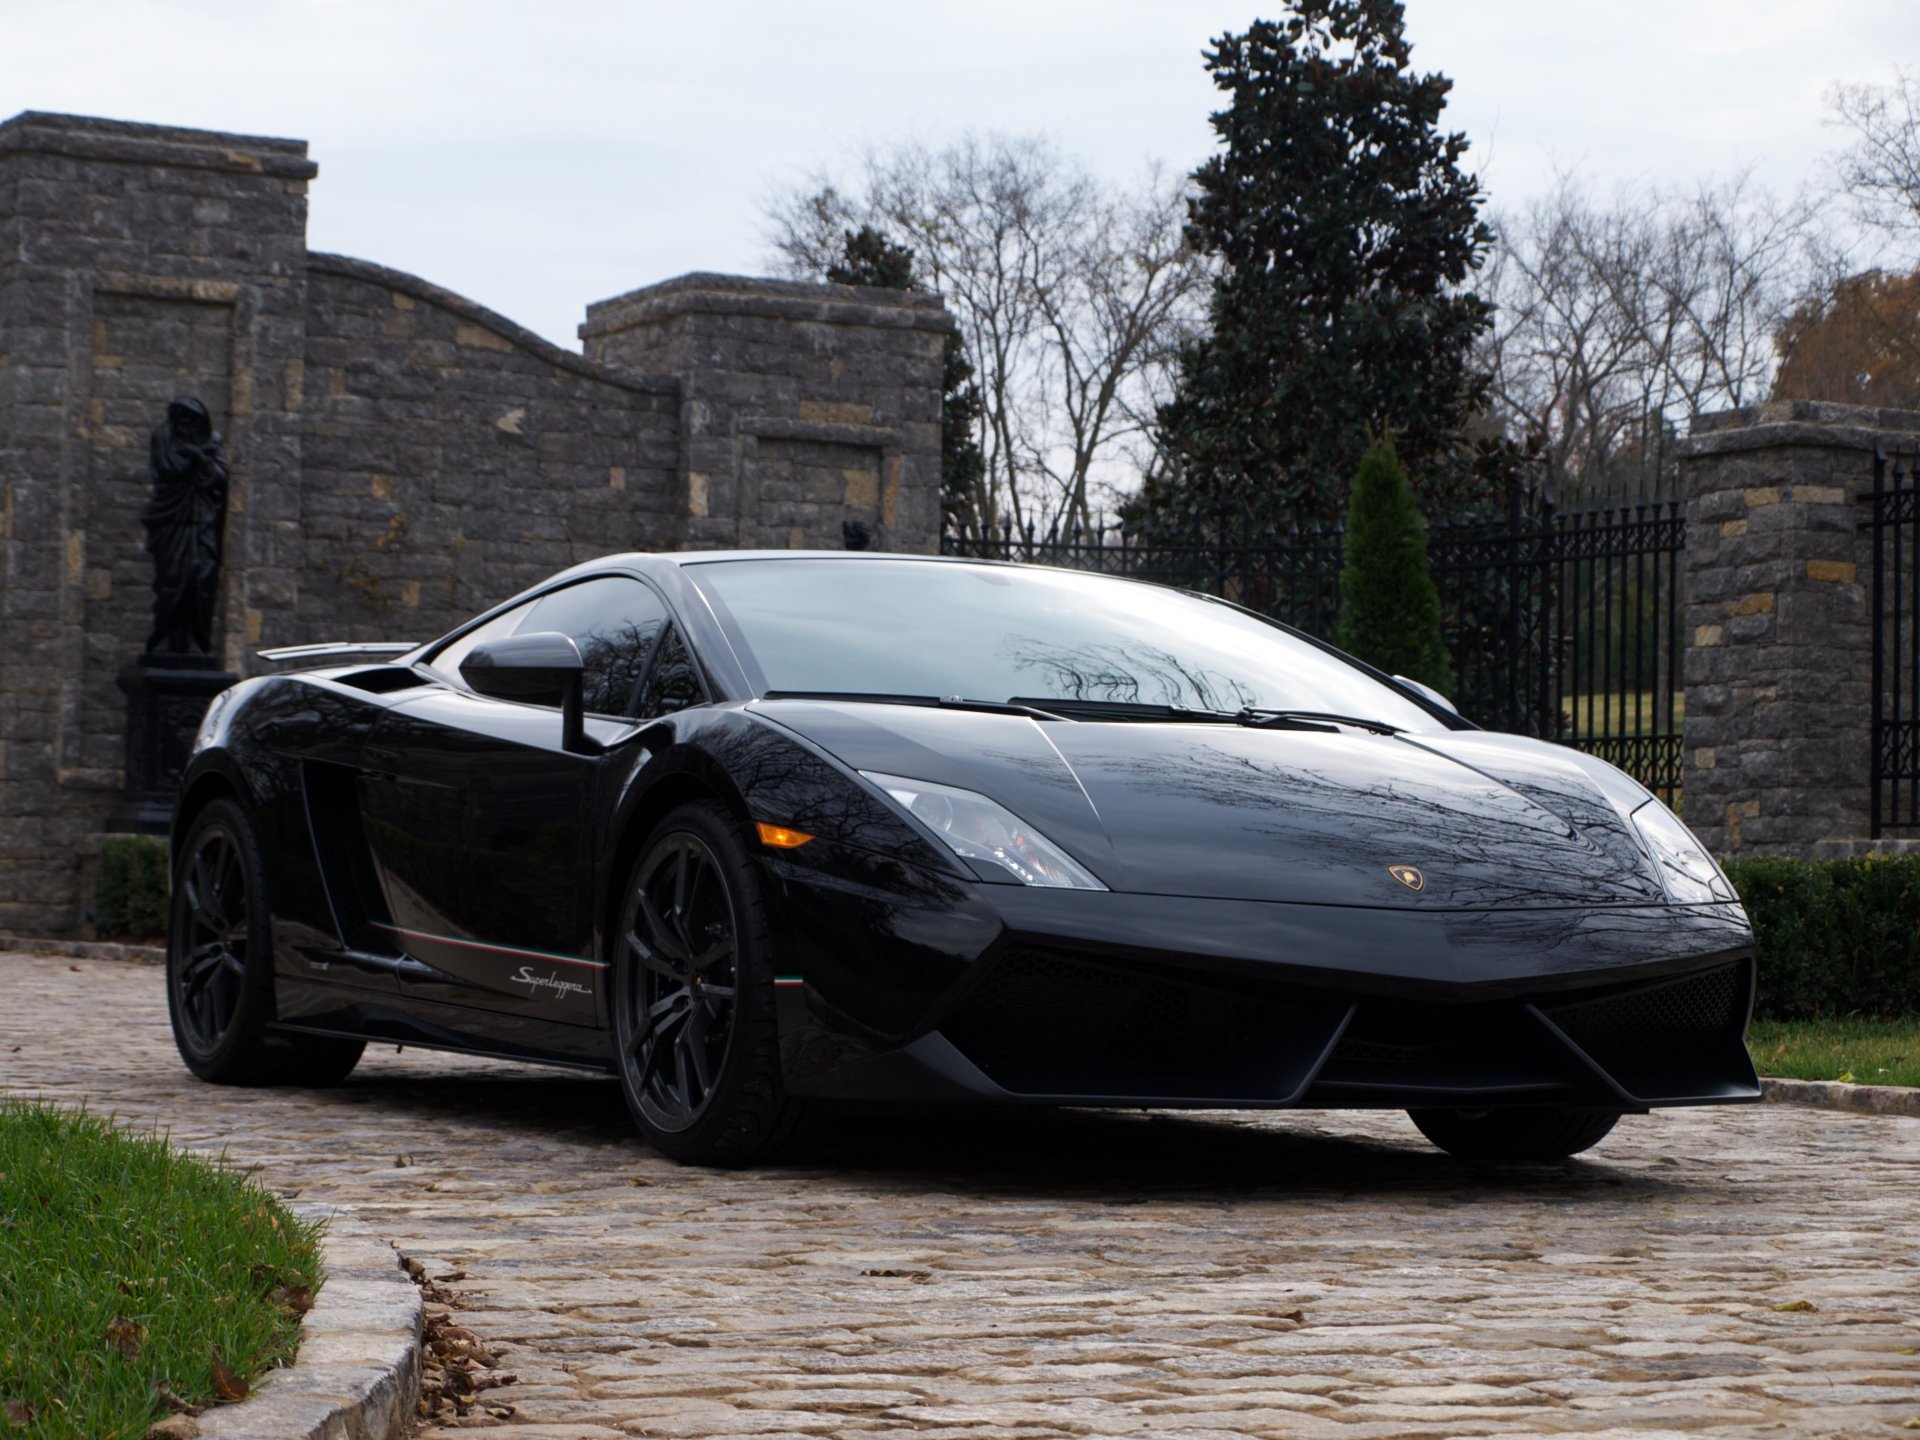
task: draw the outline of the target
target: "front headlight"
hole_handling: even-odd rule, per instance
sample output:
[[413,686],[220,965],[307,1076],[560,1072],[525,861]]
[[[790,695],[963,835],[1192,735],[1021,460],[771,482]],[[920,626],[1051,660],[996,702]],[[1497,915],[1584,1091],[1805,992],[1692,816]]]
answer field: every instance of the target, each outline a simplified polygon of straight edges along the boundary
[[949,846],[957,856],[998,867],[1023,885],[1105,891],[1104,885],[1052,842],[993,800],[972,791],[864,770],[860,774],[877,785]]
[[1633,811],[1631,819],[1651,856],[1671,902],[1684,904],[1734,900],[1736,895],[1715,862],[1681,820],[1662,802],[1653,798]]

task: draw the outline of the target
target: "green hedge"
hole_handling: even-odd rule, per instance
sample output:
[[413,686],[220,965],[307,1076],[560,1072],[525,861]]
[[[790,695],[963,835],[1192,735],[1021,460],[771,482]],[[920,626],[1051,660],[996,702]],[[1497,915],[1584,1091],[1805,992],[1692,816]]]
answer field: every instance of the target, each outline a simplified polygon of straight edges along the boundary
[[1855,1015],[1887,1018],[1920,1015],[1920,855],[1874,855],[1826,862],[1766,858],[1732,862],[1725,867],[1754,925],[1759,976],[1756,1016],[1763,1019],[1795,1020]]
[[164,936],[167,923],[168,901],[167,849],[165,841],[153,836],[108,836],[104,841],[95,883],[93,918],[95,934],[102,938],[131,937],[145,940]]

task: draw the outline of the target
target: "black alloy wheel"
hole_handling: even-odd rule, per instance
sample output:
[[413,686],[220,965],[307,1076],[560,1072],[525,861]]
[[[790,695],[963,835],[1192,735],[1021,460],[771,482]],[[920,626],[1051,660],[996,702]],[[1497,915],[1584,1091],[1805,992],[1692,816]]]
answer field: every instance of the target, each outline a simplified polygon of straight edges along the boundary
[[178,1050],[189,1069],[201,1079],[224,1084],[335,1083],[352,1071],[363,1050],[363,1042],[328,1036],[278,1032],[271,1028],[275,1017],[271,924],[259,847],[246,813],[230,798],[211,802],[189,825],[179,848],[170,910],[166,966],[169,1013]]
[[780,1081],[766,919],[748,854],[732,819],[716,805],[694,804],[675,810],[654,832],[630,875],[620,914],[614,981],[615,1036],[623,1093],[649,1143],[673,1158],[711,1164],[745,1164],[785,1137],[797,1118],[798,1106],[784,1098]]
[[247,972],[250,913],[246,868],[235,835],[218,823],[198,827],[196,840],[184,856],[178,880],[180,913],[177,967],[170,967],[173,1005],[184,1040],[198,1054],[217,1052],[240,1013]]

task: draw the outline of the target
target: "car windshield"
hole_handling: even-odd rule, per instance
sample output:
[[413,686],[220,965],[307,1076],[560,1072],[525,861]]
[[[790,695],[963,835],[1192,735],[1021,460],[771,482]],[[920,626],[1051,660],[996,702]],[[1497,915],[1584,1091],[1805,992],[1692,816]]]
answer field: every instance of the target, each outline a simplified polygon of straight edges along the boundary
[[1432,715],[1336,656],[1247,614],[1172,590],[1072,571],[909,560],[794,558],[690,563],[685,571],[715,605],[762,690],[910,695],[1002,702],[1016,697],[1038,706],[1049,699],[1229,712],[1250,708],[1338,713],[1423,731],[1442,728]]

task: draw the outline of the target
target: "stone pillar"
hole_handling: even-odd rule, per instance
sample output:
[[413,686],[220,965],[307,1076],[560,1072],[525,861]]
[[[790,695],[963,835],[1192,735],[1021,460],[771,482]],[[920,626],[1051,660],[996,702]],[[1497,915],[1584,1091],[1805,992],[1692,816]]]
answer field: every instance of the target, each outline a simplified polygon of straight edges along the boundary
[[687,547],[842,548],[842,522],[861,521],[874,533],[874,549],[931,553],[938,550],[940,417],[943,345],[953,323],[937,296],[909,292],[693,274],[591,305],[580,331],[587,359],[683,378],[680,479],[686,506],[680,543]]
[[1864,845],[1870,815],[1871,535],[1859,528],[1870,513],[1858,498],[1871,491],[1874,444],[1910,448],[1920,433],[1920,414],[1805,402],[1776,403],[1700,417],[1678,451],[1686,501],[1684,816],[1710,849],[1725,859],[1772,854],[1809,857],[1849,852]]
[[0,124],[0,742],[0,933],[70,932],[78,910],[81,868],[121,797],[126,700],[115,681],[141,649],[150,621],[151,571],[138,514],[147,492],[148,435],[176,394],[203,397],[226,438],[232,473],[219,656],[231,669],[252,642],[249,576],[271,584],[275,550],[298,525],[299,426],[304,344],[306,186],[315,173],[305,143],[29,112]]

